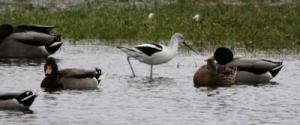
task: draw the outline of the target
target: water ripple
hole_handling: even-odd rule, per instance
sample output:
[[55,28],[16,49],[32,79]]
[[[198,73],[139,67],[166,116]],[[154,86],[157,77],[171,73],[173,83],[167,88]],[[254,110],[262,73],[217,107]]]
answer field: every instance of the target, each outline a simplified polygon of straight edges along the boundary
[[[65,44],[59,52],[52,56],[58,59],[59,68],[80,67],[92,68],[99,67],[108,74],[102,82],[99,89],[94,90],[80,91],[68,90],[52,92],[46,92],[39,87],[40,83],[43,78],[43,69],[44,59],[31,60],[5,59],[0,59],[0,78],[1,92],[16,92],[26,90],[32,90],[37,92],[38,96],[31,108],[31,112],[7,111],[0,111],[0,122],[4,124],[17,124],[21,123],[26,125],[53,124],[102,124],[109,125],[132,124],[154,125],[158,124],[181,125],[185,125],[204,124],[208,125],[223,124],[279,124],[298,124],[300,121],[299,117],[300,109],[300,95],[298,91],[300,77],[300,66],[299,60],[293,60],[288,57],[280,57],[284,62],[285,66],[276,78],[272,79],[275,84],[252,86],[240,85],[229,87],[223,87],[214,89],[206,88],[194,88],[192,82],[193,73],[197,70],[195,67],[195,61],[200,65],[204,64],[204,56],[199,57],[194,55],[186,54],[180,54],[173,60],[168,63],[154,67],[154,80],[150,81],[148,77],[150,67],[136,61],[132,61],[137,77],[131,78],[131,73],[127,63],[125,55],[112,46],[94,45],[79,45]],[[266,55],[258,55],[262,58],[269,57]]]

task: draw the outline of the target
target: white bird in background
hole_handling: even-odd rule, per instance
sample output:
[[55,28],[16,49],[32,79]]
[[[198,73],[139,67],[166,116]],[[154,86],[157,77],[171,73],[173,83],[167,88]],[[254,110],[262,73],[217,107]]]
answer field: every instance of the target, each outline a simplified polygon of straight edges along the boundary
[[141,62],[148,64],[151,66],[150,75],[150,79],[152,79],[153,65],[157,65],[161,64],[166,63],[175,57],[177,53],[179,43],[183,43],[185,45],[190,49],[195,52],[194,49],[193,49],[184,42],[184,38],[182,34],[178,33],[175,33],[171,38],[170,42],[167,46],[160,44],[143,44],[135,46],[136,47],[128,48],[119,46],[116,48],[118,48],[124,52],[127,56],[127,60],[131,69],[133,76],[134,77],[135,77],[135,73],[132,67],[130,60],[130,58],[134,58]]
[[196,22],[200,21],[200,16],[201,15],[197,14],[193,17],[192,16],[192,20],[196,21]]
[[150,20],[152,20],[153,19],[155,14],[153,13],[149,13],[148,18]]

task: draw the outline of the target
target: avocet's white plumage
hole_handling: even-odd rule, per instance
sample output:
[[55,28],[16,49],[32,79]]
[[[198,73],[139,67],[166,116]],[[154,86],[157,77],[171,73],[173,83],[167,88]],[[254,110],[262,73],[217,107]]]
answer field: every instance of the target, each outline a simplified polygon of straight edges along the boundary
[[122,47],[116,47],[122,50],[127,56],[127,59],[133,74],[134,77],[135,75],[132,66],[130,62],[130,58],[134,58],[140,61],[141,62],[148,64],[151,66],[150,79],[152,78],[152,73],[153,65],[157,65],[161,64],[166,63],[175,57],[177,53],[179,43],[183,43],[191,49],[184,41],[184,39],[183,35],[179,33],[175,33],[171,38],[170,42],[167,46],[160,44],[144,44],[138,45],[134,47],[130,48]]

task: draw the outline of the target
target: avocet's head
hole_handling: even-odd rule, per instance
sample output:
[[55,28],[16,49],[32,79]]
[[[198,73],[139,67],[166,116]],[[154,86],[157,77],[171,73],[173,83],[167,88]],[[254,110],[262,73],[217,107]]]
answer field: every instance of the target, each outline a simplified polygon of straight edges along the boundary
[[196,53],[198,53],[196,51],[185,42],[184,36],[180,33],[175,33],[171,38],[171,43],[172,45],[176,45],[176,48],[178,43],[182,43],[191,50]]
[[180,43],[184,42],[185,41],[184,36],[180,33],[175,33],[171,38],[171,42]]

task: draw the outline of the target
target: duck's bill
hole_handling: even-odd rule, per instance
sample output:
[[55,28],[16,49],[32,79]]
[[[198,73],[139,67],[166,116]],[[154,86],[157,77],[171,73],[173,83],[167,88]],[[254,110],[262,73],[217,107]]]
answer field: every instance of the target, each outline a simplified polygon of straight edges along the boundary
[[210,55],[207,59],[204,60],[206,61],[211,60],[215,60],[215,59],[214,55]]
[[52,73],[52,68],[49,64],[48,66],[47,64],[45,74],[47,75],[51,75]]
[[185,42],[183,42],[184,45],[192,51],[197,54],[200,54],[196,51],[194,50],[196,49],[194,49]]

